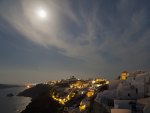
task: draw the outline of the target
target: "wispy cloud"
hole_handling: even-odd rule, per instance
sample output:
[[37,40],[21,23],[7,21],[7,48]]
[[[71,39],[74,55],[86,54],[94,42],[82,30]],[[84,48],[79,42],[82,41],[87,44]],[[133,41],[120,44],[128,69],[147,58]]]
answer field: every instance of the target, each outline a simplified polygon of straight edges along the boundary
[[[42,1],[38,0],[32,1],[23,0],[18,2],[18,6],[12,3],[9,4],[4,2],[1,5],[0,15],[13,25],[15,29],[16,29],[30,40],[47,48],[53,47],[57,48],[58,52],[59,53],[67,56],[85,61],[87,65],[91,65],[90,68],[94,66],[95,69],[108,70],[113,70],[125,68],[133,69],[143,67],[147,64],[146,62],[149,60],[150,54],[148,50],[150,39],[149,37],[150,33],[150,28],[148,24],[147,24],[149,20],[147,7],[144,6],[138,2],[137,3],[127,0],[115,1],[111,1],[111,3],[100,1],[102,2],[96,3],[88,4],[88,2],[81,1],[72,3],[73,1],[66,0],[64,1],[54,1],[56,0],[48,1]],[[39,20],[36,16],[34,12],[39,7],[43,7],[47,10],[48,14],[47,20],[43,21]],[[12,4],[10,8],[5,9],[4,6]]]

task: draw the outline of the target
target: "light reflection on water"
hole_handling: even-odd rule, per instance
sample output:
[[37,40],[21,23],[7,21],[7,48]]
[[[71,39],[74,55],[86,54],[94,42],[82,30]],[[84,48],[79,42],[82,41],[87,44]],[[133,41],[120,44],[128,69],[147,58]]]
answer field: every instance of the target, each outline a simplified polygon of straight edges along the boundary
[[0,113],[19,113],[23,110],[25,109],[25,108],[29,103],[31,99],[30,98],[22,97],[15,96],[11,97],[9,97],[5,96],[10,93],[14,93],[12,94],[16,95],[20,92],[26,89],[22,87],[17,87],[19,88],[12,88],[4,89],[0,89]]

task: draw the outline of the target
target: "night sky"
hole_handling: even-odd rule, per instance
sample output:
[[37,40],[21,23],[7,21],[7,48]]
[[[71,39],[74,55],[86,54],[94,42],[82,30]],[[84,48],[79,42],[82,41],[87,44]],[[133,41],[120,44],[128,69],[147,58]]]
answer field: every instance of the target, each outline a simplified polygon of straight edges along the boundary
[[73,75],[80,78],[85,78],[104,77],[109,79],[116,78],[123,70],[132,71],[142,69],[146,70],[150,69],[150,0],[0,0],[0,83],[8,83],[17,84],[29,82],[44,82],[50,80],[55,80],[67,78]]

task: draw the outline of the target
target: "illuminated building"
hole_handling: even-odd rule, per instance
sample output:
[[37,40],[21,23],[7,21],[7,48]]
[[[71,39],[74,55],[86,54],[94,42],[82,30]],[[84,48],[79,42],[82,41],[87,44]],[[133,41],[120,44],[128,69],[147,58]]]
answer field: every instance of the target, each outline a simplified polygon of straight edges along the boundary
[[120,80],[126,80],[129,74],[127,71],[124,71],[121,73]]
[[79,108],[80,111],[84,111],[86,109],[86,105],[81,102]]
[[70,85],[70,88],[79,88],[79,89],[84,87],[85,86],[83,82],[82,81],[78,81],[75,83]]
[[92,97],[94,95],[94,91],[89,91],[86,93],[87,97]]
[[70,93],[65,97],[63,98],[55,96],[53,92],[52,97],[52,98],[57,101],[61,104],[63,105],[70,100],[76,95],[74,94],[76,93],[72,92]]

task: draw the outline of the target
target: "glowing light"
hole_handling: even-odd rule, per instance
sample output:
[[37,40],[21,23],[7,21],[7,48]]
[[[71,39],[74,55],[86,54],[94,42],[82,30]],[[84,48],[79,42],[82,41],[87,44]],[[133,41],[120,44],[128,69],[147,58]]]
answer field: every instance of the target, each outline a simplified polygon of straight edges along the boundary
[[31,86],[29,85],[25,86],[28,88],[31,88]]
[[75,96],[75,93],[71,92],[73,93],[70,93],[64,98],[63,99],[55,96],[53,92],[52,97],[52,98],[57,101],[61,104],[63,105],[70,100]]
[[97,84],[97,88],[98,87],[102,86],[102,84]]
[[106,84],[109,84],[109,81],[106,81]]
[[44,9],[40,9],[38,11],[37,9],[37,14],[40,18],[44,18],[43,19],[47,17],[47,13]]
[[80,111],[84,111],[86,109],[86,105],[81,102],[79,107]]
[[81,90],[81,94],[84,94],[83,90],[82,92]]
[[94,95],[94,91],[90,91],[86,93],[87,97],[92,97]]
[[93,80],[92,83],[93,84],[97,81]]

